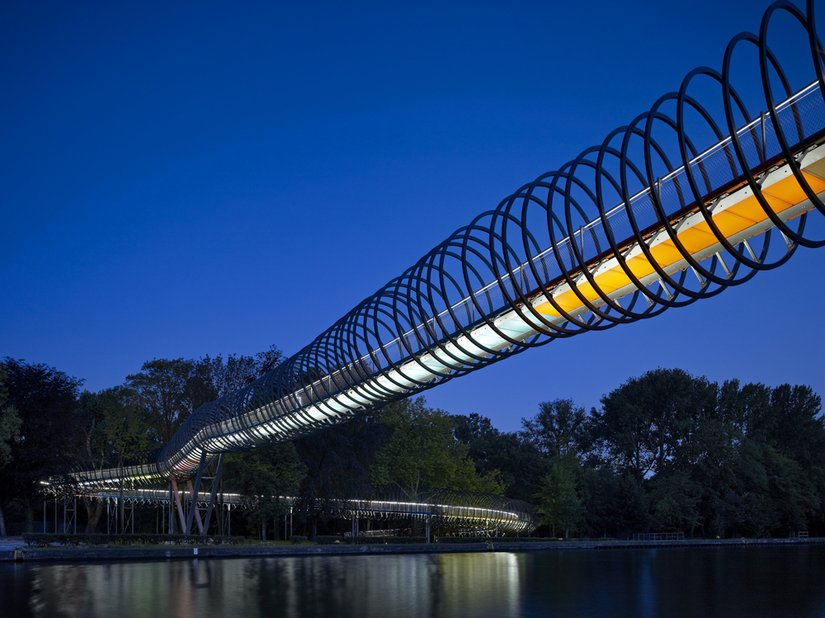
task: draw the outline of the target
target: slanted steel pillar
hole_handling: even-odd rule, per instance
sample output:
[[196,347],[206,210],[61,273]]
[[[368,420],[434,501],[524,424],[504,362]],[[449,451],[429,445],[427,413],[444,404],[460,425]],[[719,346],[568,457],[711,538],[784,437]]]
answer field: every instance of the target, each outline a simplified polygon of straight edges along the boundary
[[193,483],[191,479],[187,481],[188,494],[190,497],[189,506],[189,510],[187,513],[187,520],[188,530],[187,534],[193,534],[192,525],[193,521],[197,526],[199,534],[203,535],[203,523],[200,511],[198,507],[199,485],[193,487]]
[[188,535],[192,533],[192,524],[197,514],[197,521],[200,533],[203,534],[203,526],[197,506],[198,494],[207,458],[207,453],[204,449],[201,454],[200,461],[197,470],[194,486],[191,480],[187,481],[187,486],[190,491],[190,507],[185,526],[184,534]]
[[175,488],[172,480],[170,479],[169,491],[168,516],[168,534],[173,535],[175,531],[174,518],[174,511],[175,497],[174,499]]
[[177,480],[174,476],[171,479],[172,491],[179,518],[181,531],[185,534],[186,526],[186,518],[184,514],[183,506],[181,497],[181,493],[178,487]]
[[223,467],[223,453],[218,455],[217,468],[212,483],[209,501],[201,534],[204,535],[208,534],[211,518],[215,507],[218,494],[218,490],[221,482]]

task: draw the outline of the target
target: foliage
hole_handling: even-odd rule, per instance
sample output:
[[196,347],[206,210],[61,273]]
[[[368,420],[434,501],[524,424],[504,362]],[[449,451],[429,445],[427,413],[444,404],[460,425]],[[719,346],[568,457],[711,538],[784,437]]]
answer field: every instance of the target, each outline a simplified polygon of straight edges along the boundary
[[[396,493],[412,500],[432,489],[493,493],[535,502],[540,519],[554,533],[620,537],[639,532],[681,532],[687,535],[744,536],[786,535],[801,530],[825,535],[825,428],[819,396],[806,386],[745,384],[732,380],[717,384],[677,369],[658,369],[629,380],[601,398],[601,406],[588,413],[569,399],[552,399],[539,404],[535,417],[523,419],[520,432],[501,432],[480,414],[452,415],[427,407],[423,399],[405,400],[289,443],[265,446],[227,456],[223,489],[257,497],[257,511],[242,519],[262,529],[285,509],[278,496],[292,495],[302,498],[295,523],[305,519],[312,538],[320,521],[332,529],[340,507],[336,499]],[[30,530],[39,501],[39,480],[80,467],[84,469],[126,465],[149,459],[148,451],[167,439],[197,406],[252,383],[281,362],[282,354],[275,347],[257,356],[205,356],[199,359],[157,359],[146,363],[122,385],[96,392],[79,393],[81,382],[53,368],[6,358],[0,365],[0,535],[7,517],[19,528],[24,516]],[[88,530],[93,530],[102,512],[101,501],[86,501]]]
[[145,410],[138,404],[136,393],[127,387],[119,386],[95,393],[84,391],[79,397],[78,410],[84,433],[84,441],[86,460],[82,463],[95,469],[137,463],[139,459],[147,457],[147,452],[150,446],[149,421]]
[[652,517],[656,531],[680,531],[692,535],[700,522],[700,516],[698,508],[701,497],[702,487],[692,479],[687,471],[681,470],[657,476],[651,484],[651,490]]
[[28,364],[22,361],[7,358],[0,364],[5,374],[5,386],[7,394],[7,405],[15,408],[19,417],[19,439],[11,442],[11,460],[0,472],[0,510],[13,500],[21,503],[29,530],[33,527],[34,508],[37,501],[40,481],[53,475],[63,474],[76,460],[76,447],[81,443],[76,416],[76,402],[80,381],[44,364]]
[[335,430],[318,432],[296,441],[296,447],[307,472],[301,487],[300,495],[308,508],[310,507],[323,517],[331,506],[328,501],[351,497],[363,497],[371,494],[370,471],[379,448],[385,443],[388,433],[387,427],[378,420],[378,416],[369,414],[354,418],[339,426]]
[[224,474],[226,490],[240,493],[255,500],[254,515],[247,521],[257,526],[263,526],[274,517],[287,512],[286,496],[293,496],[297,493],[306,469],[299,459],[296,449],[292,442],[263,445],[249,451],[227,455]]
[[539,490],[545,465],[542,454],[532,440],[513,432],[502,432],[493,427],[489,418],[473,413],[469,415],[455,415],[451,417],[454,427],[454,436],[460,442],[466,445],[468,455],[475,463],[478,474],[498,479],[503,487],[503,493],[509,497],[530,502]]
[[694,378],[682,370],[665,370],[659,369],[630,380],[602,398],[602,409],[594,414],[593,422],[594,436],[602,441],[611,460],[620,474],[631,474],[639,483],[661,472],[679,455],[678,451],[690,436],[700,419],[705,416],[705,409],[715,405],[715,388],[702,378]]
[[426,489],[445,488],[475,492],[500,493],[501,487],[493,472],[482,476],[477,473],[474,462],[469,458],[467,446],[454,438],[452,420],[444,411],[427,408],[422,398],[404,400],[385,406],[380,420],[389,430],[389,437],[377,455],[371,474],[373,482],[377,487],[393,487],[409,500],[414,500]]
[[539,404],[539,412],[533,419],[523,419],[523,436],[525,441],[535,446],[538,451],[546,457],[556,458],[587,452],[587,418],[584,408],[576,407],[573,401],[568,399],[558,399],[550,402],[543,402]]
[[186,387],[192,404],[193,409],[247,386],[277,366],[283,359],[283,355],[274,345],[267,350],[252,356],[231,354],[225,357],[219,355],[212,357],[207,355],[193,362],[193,373]]
[[20,436],[20,430],[22,422],[14,406],[8,403],[8,394],[6,386],[6,375],[1,365],[0,368],[0,470],[12,460],[12,445],[18,441]]
[[283,360],[283,354],[273,345],[266,351],[253,356],[235,355],[212,357],[208,355],[196,360],[178,359],[156,359],[145,362],[138,373],[127,376],[125,385],[134,396],[150,426],[150,436],[155,444],[159,445],[166,442],[189,415],[200,406],[246,386],[278,365]]
[[565,538],[569,538],[570,532],[578,526],[584,515],[584,508],[579,492],[577,479],[578,473],[578,464],[572,454],[556,456],[543,480],[541,489],[537,495],[537,511],[542,522],[551,526],[552,536],[556,537],[556,528],[564,531]]
[[[151,443],[150,424],[146,411],[138,404],[135,392],[123,385],[94,393],[85,391],[80,395],[77,405],[78,426],[83,430],[83,450],[79,452],[77,466],[82,469],[100,469],[142,463],[152,458],[149,449]],[[101,501],[84,498],[82,502],[86,510],[86,533],[93,533],[102,517],[104,507]]]
[[126,386],[135,393],[136,400],[148,420],[150,419],[153,440],[158,446],[169,440],[179,426],[193,410],[193,385],[201,385],[195,379],[195,361],[179,359],[157,359],[145,362],[138,373],[127,375]]

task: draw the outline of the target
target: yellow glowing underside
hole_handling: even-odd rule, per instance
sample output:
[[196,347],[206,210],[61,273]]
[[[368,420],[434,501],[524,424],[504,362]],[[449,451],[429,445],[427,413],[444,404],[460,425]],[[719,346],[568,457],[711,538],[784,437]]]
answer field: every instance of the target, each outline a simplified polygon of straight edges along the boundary
[[[713,215],[713,221],[721,233],[730,239],[747,229],[766,221],[768,217],[756,198],[751,196]],[[792,175],[763,189],[763,194],[773,210],[777,215],[806,200],[806,195]],[[552,294],[552,298],[562,311],[569,313],[582,308],[584,304],[582,297],[590,301],[600,301],[600,295],[591,283],[585,280],[575,285],[575,289],[567,289]],[[687,229],[677,232],[678,240],[691,255],[696,255],[716,244],[718,240],[706,221],[701,221]],[[604,296],[631,284],[631,279],[620,264],[616,262],[615,266],[594,275],[594,281]],[[660,268],[665,270],[685,258],[672,239],[668,238],[649,248],[651,255]],[[641,279],[655,272],[655,268],[643,252],[628,259],[626,265],[636,278]],[[803,170],[803,175],[815,193],[825,192],[825,181]],[[560,311],[548,300],[534,307],[542,314],[557,317],[561,316]]]

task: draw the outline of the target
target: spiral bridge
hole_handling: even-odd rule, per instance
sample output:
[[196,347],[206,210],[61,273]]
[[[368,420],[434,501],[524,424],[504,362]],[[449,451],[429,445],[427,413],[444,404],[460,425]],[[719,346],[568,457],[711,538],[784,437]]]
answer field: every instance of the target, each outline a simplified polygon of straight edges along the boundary
[[[561,167],[525,185],[451,235],[396,278],[352,309],[303,349],[253,384],[195,410],[152,463],[120,469],[78,472],[75,477],[83,485],[190,477],[214,456],[265,442],[288,440],[345,421],[352,416],[414,394],[551,340],[643,319],[709,297],[786,262],[798,248],[825,245],[825,235],[817,235],[825,209],[825,109],[822,46],[817,33],[814,2],[809,0],[804,10],[783,1],[772,5],[762,18],[759,34],[740,34],[729,42],[719,71],[704,67],[691,71],[676,90],[659,98],[652,107]],[[798,53],[781,55],[769,45],[778,25],[795,29]],[[733,71],[749,60],[752,76]]]

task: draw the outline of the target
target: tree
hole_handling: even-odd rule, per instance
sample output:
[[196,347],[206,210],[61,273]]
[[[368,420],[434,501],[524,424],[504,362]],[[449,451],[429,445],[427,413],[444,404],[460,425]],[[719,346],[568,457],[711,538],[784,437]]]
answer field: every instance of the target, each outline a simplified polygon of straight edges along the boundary
[[308,518],[309,536],[315,538],[318,523],[332,517],[336,517],[340,510],[340,500],[355,497],[369,497],[372,493],[370,473],[377,451],[385,442],[388,432],[387,428],[379,422],[375,414],[364,414],[328,430],[322,430],[295,441],[297,450],[306,470],[299,494],[302,499],[301,516]]
[[[283,497],[296,495],[306,470],[299,458],[294,443],[289,442],[262,445],[248,451],[227,455],[225,475],[227,488],[254,499],[254,514],[252,521],[261,531],[263,540],[266,540],[267,523],[286,511],[287,505]],[[273,527],[277,535],[277,526]]]
[[[99,469],[146,462],[149,458],[150,438],[145,410],[139,404],[135,393],[126,387],[120,386],[94,393],[86,391],[81,393],[78,404],[78,414],[84,435],[85,456],[82,463],[85,469]],[[87,532],[94,531],[102,515],[103,502],[84,497],[82,502],[87,512]],[[121,512],[124,500],[120,500]],[[122,511],[120,519],[123,522]]]
[[257,377],[262,377],[271,371],[284,361],[284,354],[275,345],[271,345],[268,349],[255,355],[255,359],[257,371]]
[[[6,375],[1,365],[0,368],[0,470],[12,461],[12,445],[19,440],[19,435],[21,424],[21,420],[15,408],[8,401],[8,392],[6,386]],[[0,536],[4,535],[4,532],[0,531]],[[2,520],[0,517],[0,526],[2,526]]]
[[19,439],[11,444],[11,462],[0,471],[0,501],[4,510],[15,500],[20,504],[24,512],[27,531],[33,531],[34,509],[40,497],[40,481],[52,476],[67,474],[76,459],[76,453],[82,439],[76,420],[76,404],[80,381],[44,364],[28,364],[22,361],[7,358],[0,364],[6,375],[7,403],[16,409],[20,419]]
[[218,355],[214,357],[207,355],[193,362],[193,371],[186,388],[193,408],[222,397],[247,386],[280,363],[282,356],[279,350],[273,346],[269,351],[252,356],[230,354],[225,357]]
[[679,465],[682,469],[689,472],[691,480],[702,489],[699,504],[699,526],[703,534],[722,537],[727,535],[740,520],[742,504],[739,494],[741,490],[741,479],[738,475],[749,466],[742,467],[742,446],[746,439],[745,426],[749,408],[768,402],[768,390],[760,385],[751,385],[741,388],[737,380],[729,380],[716,387],[716,405],[706,408],[702,417],[698,419],[688,441],[683,444],[682,452],[687,454],[686,462]]
[[443,411],[426,408],[423,397],[412,400],[407,399],[386,406],[381,415],[381,421],[389,430],[389,438],[377,455],[371,474],[374,485],[387,488],[392,487],[398,490],[409,500],[417,500],[423,490],[446,488],[462,491],[493,493],[501,493],[502,486],[494,474],[478,475],[473,462],[469,457],[467,446],[454,438],[452,419]]
[[135,394],[137,401],[144,411],[153,431],[153,441],[158,445],[168,442],[172,435],[193,409],[192,387],[195,376],[195,362],[179,358],[170,360],[164,359],[157,359],[145,362],[138,373],[127,376],[126,384]]
[[522,419],[523,433],[525,440],[534,445],[545,457],[552,458],[561,457],[571,454],[575,456],[581,455],[586,449],[586,426],[587,417],[583,408],[575,406],[571,399],[557,399],[549,402],[543,402],[539,404],[539,413],[532,419]]
[[[16,409],[8,403],[8,394],[6,386],[6,374],[0,365],[0,470],[10,463],[13,455],[12,446],[19,440],[21,421]],[[0,500],[0,536],[6,536],[5,520],[2,500]]]
[[585,512],[580,528],[586,531],[588,536],[601,536],[615,533],[617,529],[614,507],[619,488],[619,480],[609,465],[595,465],[591,462],[587,462],[580,470],[579,488],[583,506]]
[[568,454],[553,459],[548,472],[545,476],[541,489],[537,496],[537,511],[542,522],[551,526],[551,535],[555,537],[557,527],[564,531],[565,538],[569,538],[571,530],[575,529],[583,519],[584,513],[584,507],[578,489],[578,464],[573,454]]
[[702,516],[710,533],[721,536],[730,533],[761,536],[805,529],[821,519],[825,482],[821,453],[825,452],[825,434],[819,398],[809,387],[782,385],[773,389],[761,384],[740,384],[736,381],[729,381],[720,386],[715,415],[704,420],[693,441],[695,452],[700,453],[693,477],[704,489],[701,504]]
[[533,442],[514,432],[502,432],[494,427],[488,418],[473,413],[469,415],[453,415],[454,435],[457,440],[467,446],[468,457],[474,461],[478,475],[498,477],[506,496],[529,502],[533,500],[541,485],[546,466],[541,454]]
[[144,364],[141,373],[127,377],[128,385],[137,390],[147,409],[160,419],[159,427],[166,433],[171,428],[176,429],[191,412],[208,403],[246,387],[276,367],[283,359],[283,355],[275,346],[253,356],[230,354],[225,357],[220,354],[214,357],[207,355],[195,360],[155,360]]
[[626,474],[618,478],[615,490],[612,495],[612,499],[610,507],[613,514],[613,522],[616,533],[623,536],[635,532],[640,532],[648,530],[650,525],[649,506],[649,499],[640,481],[631,474]]
[[660,474],[652,481],[651,500],[653,522],[657,530],[663,531],[682,532],[692,536],[701,522],[699,507],[702,494],[702,487],[692,479],[688,471],[679,470],[673,472]]
[[468,455],[472,458],[480,472],[487,472],[496,469],[494,462],[496,458],[498,444],[501,432],[494,427],[490,419],[475,413],[467,415],[452,415],[453,433],[456,440],[467,445]]
[[685,444],[689,444],[700,419],[708,416],[708,408],[712,409],[716,404],[716,389],[703,378],[695,378],[680,369],[659,369],[645,373],[641,378],[632,379],[602,398],[602,410],[594,412],[594,430],[620,474],[631,474],[639,483],[653,476],[673,462]]

